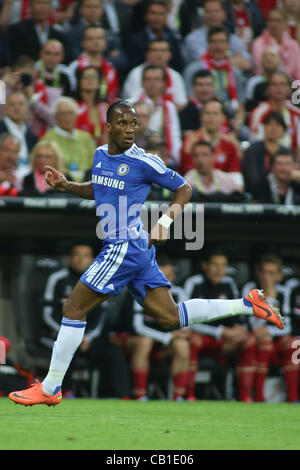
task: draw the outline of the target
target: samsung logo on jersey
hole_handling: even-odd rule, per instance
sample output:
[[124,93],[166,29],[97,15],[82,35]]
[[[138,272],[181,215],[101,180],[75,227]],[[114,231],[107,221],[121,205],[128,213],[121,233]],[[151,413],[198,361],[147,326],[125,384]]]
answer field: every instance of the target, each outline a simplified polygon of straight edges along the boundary
[[114,178],[109,178],[111,177],[97,175],[93,174],[92,177],[92,181],[94,184],[98,184],[103,185],[109,187],[116,188],[122,190],[124,189],[125,183],[124,181],[121,181]]

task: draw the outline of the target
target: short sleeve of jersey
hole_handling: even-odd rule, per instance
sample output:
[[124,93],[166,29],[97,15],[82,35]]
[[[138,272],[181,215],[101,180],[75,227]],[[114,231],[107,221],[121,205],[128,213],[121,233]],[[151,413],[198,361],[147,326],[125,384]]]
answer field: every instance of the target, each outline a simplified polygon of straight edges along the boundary
[[186,182],[184,178],[175,171],[169,168],[164,164],[160,158],[154,155],[146,154],[144,159],[145,163],[144,170],[144,174],[145,182],[149,184],[155,183],[164,188],[174,191],[181,187]]

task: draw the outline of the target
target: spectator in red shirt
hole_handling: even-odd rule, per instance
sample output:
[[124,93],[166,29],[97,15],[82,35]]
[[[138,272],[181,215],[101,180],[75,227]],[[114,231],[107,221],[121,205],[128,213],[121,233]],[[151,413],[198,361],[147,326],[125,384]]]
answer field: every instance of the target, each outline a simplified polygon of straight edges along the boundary
[[106,129],[105,125],[106,121],[106,112],[108,107],[107,103],[101,101],[100,96],[100,81],[97,68],[93,66],[89,66],[79,72],[78,84],[75,96],[79,106],[79,110],[77,115],[76,128],[89,132],[92,136],[98,146],[106,143],[106,137],[105,135]]
[[226,134],[219,129],[224,120],[224,115],[221,103],[217,100],[210,100],[204,104],[201,115],[202,125],[199,129],[191,133],[184,139],[182,149],[182,156],[180,168],[181,172],[185,173],[194,167],[192,154],[192,150],[194,143],[200,140],[208,141],[212,144],[214,152],[214,167],[223,171],[231,173],[240,187],[243,187],[243,181],[241,173],[241,165],[239,144],[235,138],[230,134]]
[[18,155],[20,144],[16,138],[6,133],[3,133],[0,138],[0,196],[17,196],[21,187],[21,181],[15,171],[18,159]]
[[72,89],[75,90],[77,86],[78,73],[86,67],[92,65],[98,69],[100,80],[100,95],[102,100],[112,104],[117,98],[119,94],[119,78],[116,69],[105,59],[103,55],[106,45],[105,32],[103,28],[96,26],[88,26],[84,31],[82,42],[83,53],[75,60],[71,63],[69,67],[72,83]]

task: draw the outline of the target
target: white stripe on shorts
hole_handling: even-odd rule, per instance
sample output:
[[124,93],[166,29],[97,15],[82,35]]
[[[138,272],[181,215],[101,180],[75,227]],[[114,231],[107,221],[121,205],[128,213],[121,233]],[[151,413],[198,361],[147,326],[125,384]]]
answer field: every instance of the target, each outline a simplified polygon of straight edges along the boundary
[[100,263],[96,260],[94,261],[88,269],[86,273],[87,276],[86,279],[87,282],[92,283],[93,280],[100,275],[101,272],[104,268],[106,263],[114,248],[114,245],[110,245],[110,246],[102,262]]
[[99,280],[96,286],[98,289],[102,289],[109,281],[113,276],[122,263],[125,256],[127,252],[128,246],[128,242],[123,242],[119,248],[116,255],[115,255],[111,265],[109,266],[108,270],[105,270],[105,271]]

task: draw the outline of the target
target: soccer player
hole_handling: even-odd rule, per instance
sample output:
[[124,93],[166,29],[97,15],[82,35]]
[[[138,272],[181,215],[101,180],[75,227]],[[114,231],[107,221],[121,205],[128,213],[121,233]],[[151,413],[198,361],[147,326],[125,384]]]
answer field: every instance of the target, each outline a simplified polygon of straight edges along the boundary
[[[275,324],[280,330],[284,327],[282,318],[278,309],[269,302],[261,291],[254,289],[243,298],[231,300],[215,299],[193,299],[176,304],[170,293],[170,283],[159,269],[155,257],[155,244],[164,243],[167,239],[170,225],[183,209],[185,204],[190,200],[192,192],[190,185],[176,172],[166,167],[158,157],[147,153],[135,145],[135,137],[138,127],[138,123],[133,105],[125,101],[116,101],[107,111],[107,125],[108,144],[97,148],[94,157],[91,181],[82,183],[70,182],[61,173],[50,167],[45,175],[46,181],[50,186],[83,198],[95,200],[102,230],[105,235],[101,251],[77,283],[68,300],[64,303],[62,323],[53,350],[49,370],[43,382],[38,382],[28,389],[10,393],[10,398],[17,403],[28,405],[40,404],[55,405],[61,402],[61,384],[74,353],[81,343],[85,331],[87,313],[97,305],[108,299],[112,295],[116,295],[126,286],[148,315],[152,316],[166,330],[174,330],[198,323],[210,321],[235,315],[254,315]],[[153,182],[172,190],[175,194],[168,209],[159,219],[149,234],[144,230],[140,217],[140,211]]]

